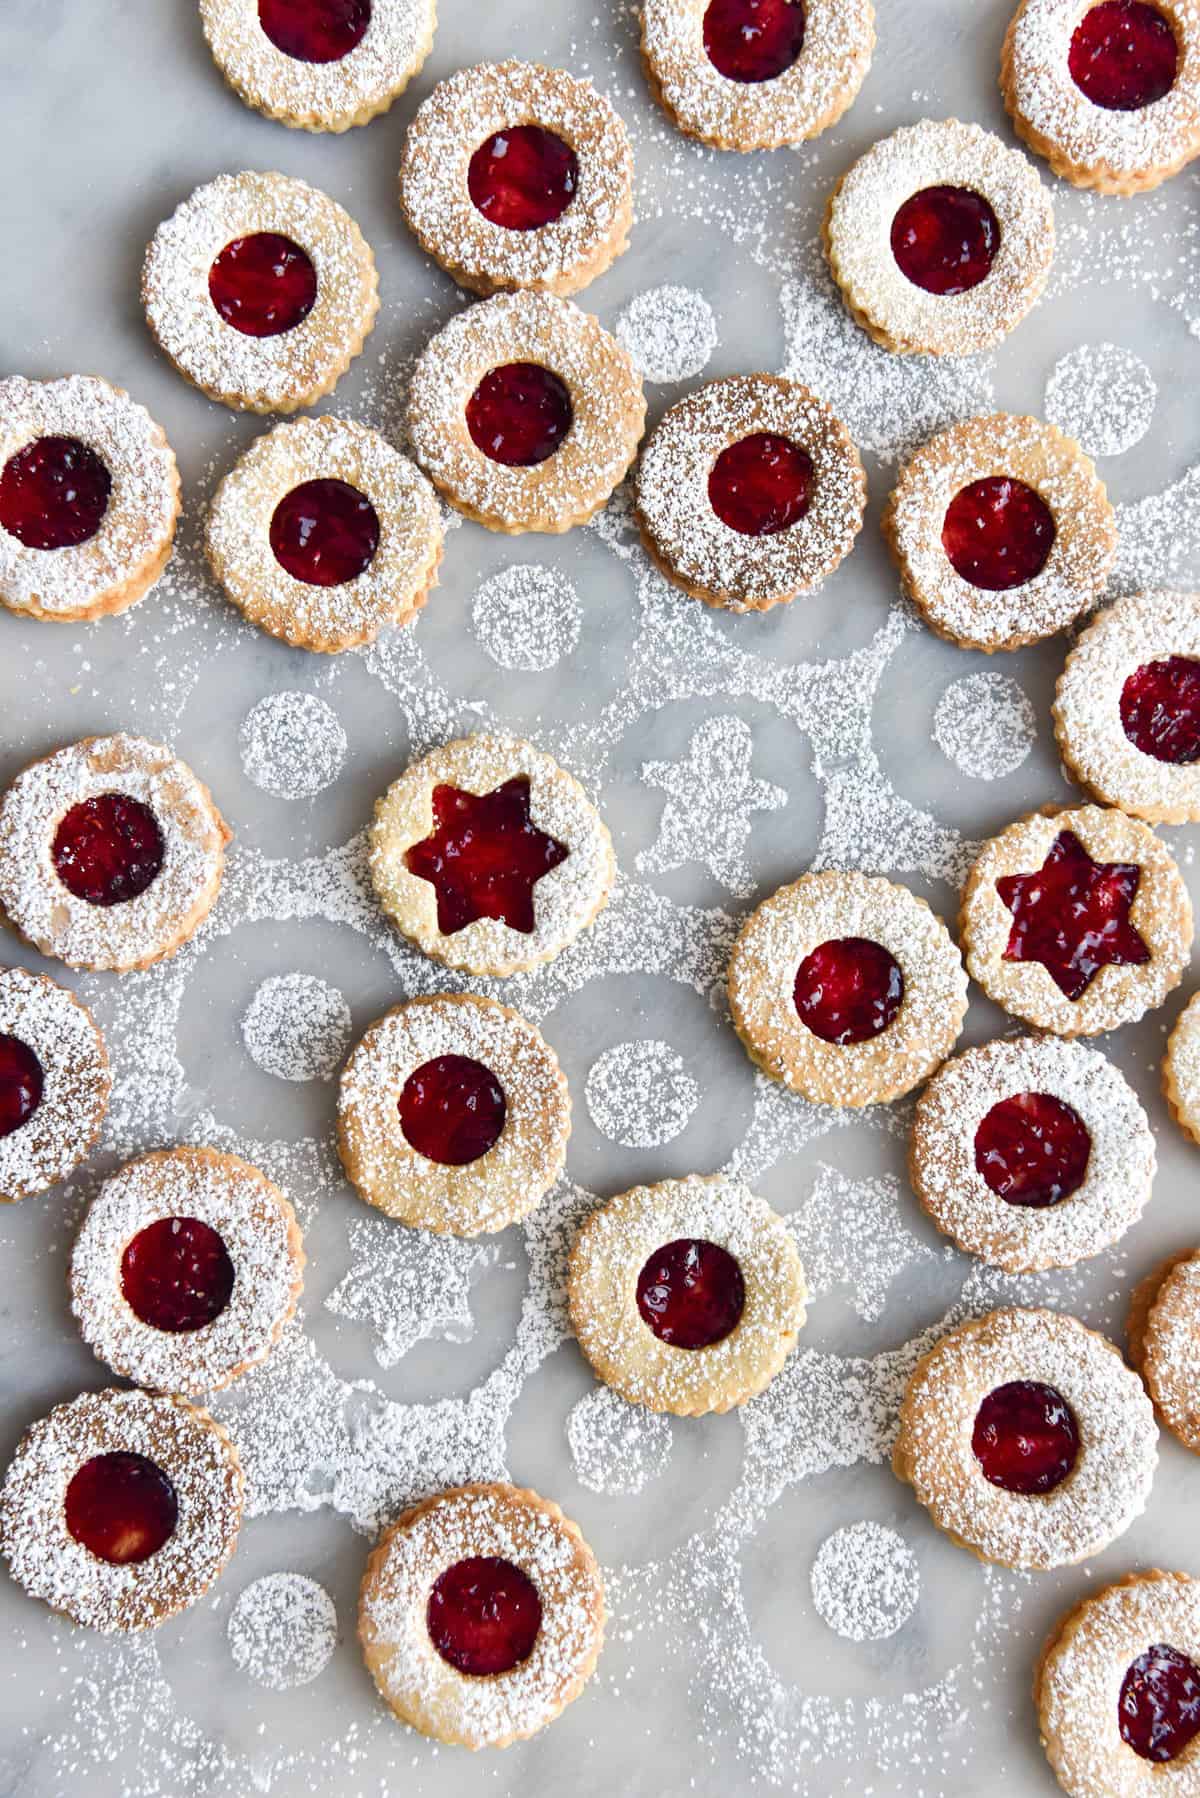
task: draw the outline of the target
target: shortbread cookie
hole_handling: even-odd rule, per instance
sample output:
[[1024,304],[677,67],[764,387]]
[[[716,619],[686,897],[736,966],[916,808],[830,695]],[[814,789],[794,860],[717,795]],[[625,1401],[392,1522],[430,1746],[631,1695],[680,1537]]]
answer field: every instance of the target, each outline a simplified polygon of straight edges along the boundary
[[436,23],[436,0],[322,0],[200,0],[201,20],[213,57],[229,85],[247,105],[284,124],[317,132],[340,132],[363,124],[388,109],[422,67],[432,47]]
[[1002,54],[1001,89],[1016,131],[1059,175],[1077,186],[1125,196],[1152,188],[1179,171],[1200,152],[1200,7],[1195,0],[1105,0],[1081,7],[1078,0],[1023,0],[1009,27]]
[[960,1248],[1009,1273],[1029,1273],[1076,1264],[1116,1242],[1140,1216],[1149,1198],[1156,1167],[1155,1141],[1146,1114],[1122,1073],[1099,1052],[1051,1037],[997,1040],[966,1051],[941,1067],[917,1102],[910,1148],[910,1177],[917,1197],[936,1225]]
[[727,976],[732,1021],[748,1053],[763,1071],[816,1103],[853,1108],[893,1100],[923,1082],[949,1054],[961,1030],[967,1007],[967,980],[958,951],[944,925],[925,902],[900,885],[859,873],[830,871],[807,875],[776,892],[751,914],[734,945]]
[[641,459],[637,479],[637,517],[644,544],[662,573],[692,596],[733,611],[763,610],[815,588],[848,554],[861,528],[866,499],[866,480],[861,461],[845,427],[825,403],[800,384],[772,375],[749,375],[713,381],[675,404],[652,433]]
[[635,1188],[612,1199],[590,1215],[571,1251],[568,1286],[571,1322],[581,1348],[599,1377],[630,1401],[686,1417],[727,1411],[760,1393],[782,1368],[804,1323],[806,1290],[803,1268],[787,1224],[765,1203],[729,1177],[694,1175]]
[[86,1156],[100,1132],[109,1101],[112,1079],[104,1039],[91,1013],[71,992],[47,978],[16,967],[0,969],[0,1203],[13,1202],[65,1180]]
[[338,1107],[338,1147],[348,1177],[364,1199],[410,1226],[465,1236],[502,1229],[532,1212],[563,1170],[572,1111],[567,1083],[554,1053],[537,1029],[514,1011],[490,999],[463,994],[444,994],[401,1003],[370,1027],[342,1070]]
[[143,968],[176,952],[197,930],[218,897],[230,833],[204,784],[169,749],[123,732],[85,739],[34,762],[17,777],[0,800],[0,909],[11,926],[43,953],[82,969],[121,971]]
[[1151,1402],[1113,1344],[1076,1320],[1050,1310],[997,1309],[950,1332],[915,1366],[902,1402],[892,1468],[910,1486],[937,1526],[981,1559],[1017,1569],[1048,1569],[1089,1559],[1121,1535],[1145,1508],[1157,1461],[1157,1432]]
[[387,624],[407,624],[427,602],[442,554],[441,512],[430,484],[410,460],[392,448],[380,434],[351,421],[325,416],[279,425],[252,445],[219,486],[207,526],[206,549],[215,577],[245,616],[265,631],[293,645],[315,651],[336,652],[372,641]]
[[1196,1142],[1200,1144],[1200,992],[1192,997],[1180,1015],[1171,1033],[1163,1066],[1163,1083],[1168,1106],[1177,1124]]
[[1158,1005],[1181,981],[1192,939],[1192,909],[1186,886],[1168,849],[1149,827],[1117,811],[1087,805],[1076,809],[1051,808],[1022,818],[985,844],[964,888],[960,931],[970,974],[997,1004],[1036,1027],[1067,1037],[1096,1034],[1133,1021]]
[[450,742],[411,765],[378,802],[370,832],[369,868],[376,895],[398,929],[423,951],[451,967],[479,975],[503,975],[527,969],[562,952],[590,924],[608,900],[616,871],[610,833],[579,783],[547,755],[522,741],[493,732]]
[[148,1388],[196,1397],[228,1386],[250,1367],[265,1361],[294,1311],[301,1289],[305,1259],[301,1234],[292,1206],[271,1180],[239,1157],[202,1147],[186,1146],[141,1156],[104,1182],[88,1211],[73,1250],[69,1276],[72,1307],[87,1345],[118,1374]]
[[910,126],[877,143],[856,162],[833,191],[825,218],[824,239],[831,270],[854,320],[885,348],[895,352],[960,355],[995,347],[1021,322],[1045,289],[1053,256],[1054,230],[1050,200],[1030,162],[991,133],[953,119]]
[[1079,446],[1054,426],[1030,417],[999,414],[958,422],[923,445],[901,472],[881,525],[900,571],[902,586],[934,631],[964,647],[990,652],[1014,649],[1056,633],[1094,606],[1102,592],[1118,546],[1115,515],[1094,466]]
[[801,143],[835,124],[856,98],[868,70],[875,41],[874,11],[868,0],[708,0],[642,0],[642,58],[650,88],[681,132],[718,148],[747,151]]
[[1127,1328],[1129,1359],[1142,1375],[1161,1422],[1190,1450],[1200,1455],[1200,1250],[1172,1256],[1139,1284],[1132,1295]]
[[150,332],[181,374],[209,397],[231,407],[263,413],[292,413],[329,393],[361,349],[378,312],[378,283],[373,255],[356,224],[338,204],[302,181],[277,173],[226,174],[197,189],[156,232],[147,250],[142,277],[142,297]]
[[436,486],[457,509],[491,529],[512,534],[530,531],[561,533],[587,521],[603,506],[632,464],[644,424],[645,406],[641,380],[627,354],[596,320],[569,301],[548,293],[501,294],[459,314],[431,340],[417,363],[410,390],[408,424],[415,455]]
[[108,1633],[154,1628],[199,1600],[218,1577],[235,1549],[243,1511],[244,1481],[237,1450],[225,1429],[206,1412],[179,1398],[112,1388],[84,1394],[59,1406],[29,1428],[18,1447],[0,1491],[0,1540],[13,1577],[28,1593],[79,1624]]
[[493,1482],[456,1487],[413,1507],[386,1531],[368,1561],[360,1593],[359,1634],[365,1661],[386,1704],[400,1719],[434,1740],[475,1749],[503,1747],[538,1733],[579,1695],[595,1668],[602,1644],[605,1615],[604,1592],[595,1558],[576,1527],[555,1504],[526,1489]]
[[175,457],[160,426],[125,391],[97,377],[77,375],[47,382],[14,377],[0,381],[0,604],[19,614],[74,623],[119,613],[139,601],[161,576],[171,554],[180,507],[180,481]]
[[482,295],[527,288],[562,295],[577,292],[602,272],[627,248],[632,219],[633,158],[624,124],[609,102],[589,82],[537,64],[508,61],[460,70],[436,86],[409,126],[400,173],[400,202],[408,223],[424,250],[462,285]]

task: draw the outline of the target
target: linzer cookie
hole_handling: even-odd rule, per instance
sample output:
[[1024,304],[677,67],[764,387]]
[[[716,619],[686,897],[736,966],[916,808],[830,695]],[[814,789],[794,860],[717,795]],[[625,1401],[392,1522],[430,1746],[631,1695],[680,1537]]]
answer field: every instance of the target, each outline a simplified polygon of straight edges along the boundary
[[112,1081],[104,1039],[89,1010],[70,992],[48,978],[17,968],[0,969],[0,1202],[12,1202],[43,1190],[66,1178],[85,1157],[99,1134],[108,1105]]
[[1163,1067],[1163,1083],[1168,1104],[1175,1121],[1195,1142],[1200,1143],[1200,993],[1193,996],[1179,1017],[1170,1035]]
[[1136,1287],[1132,1296],[1127,1327],[1130,1360],[1143,1377],[1161,1422],[1192,1452],[1200,1454],[1200,1250],[1171,1256]]

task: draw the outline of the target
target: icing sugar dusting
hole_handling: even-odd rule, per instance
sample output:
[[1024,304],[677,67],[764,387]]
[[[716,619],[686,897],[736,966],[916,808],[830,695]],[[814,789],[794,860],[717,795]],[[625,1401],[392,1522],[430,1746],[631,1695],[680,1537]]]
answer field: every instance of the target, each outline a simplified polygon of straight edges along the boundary
[[582,605],[574,586],[560,571],[538,564],[515,564],[483,582],[472,604],[472,622],[476,637],[489,656],[502,667],[516,671],[535,672],[548,670],[572,653],[578,643],[582,621]]
[[230,1616],[227,1632],[231,1654],[238,1667],[257,1684],[275,1690],[288,1690],[311,1682],[324,1670],[338,1642],[337,1610],[327,1591],[314,1580],[292,1572],[279,1572],[257,1579],[241,1593]]
[[945,756],[962,772],[975,779],[991,781],[1015,772],[1028,758],[1038,734],[1035,710],[1016,680],[999,673],[988,672],[967,676],[951,683],[942,694],[935,711],[933,737]]
[[244,1015],[241,1026],[247,1051],[258,1067],[280,1079],[295,1082],[331,1079],[345,1056],[353,1026],[349,1008],[341,991],[315,976],[294,972],[265,979],[258,987]]
[[829,1628],[842,1637],[855,1642],[882,1640],[895,1634],[913,1614],[920,1597],[920,1578],[917,1560],[898,1532],[867,1520],[835,1530],[823,1543],[810,1571],[814,1604]]
[[585,1098],[590,1116],[597,1129],[614,1142],[630,1148],[658,1148],[675,1139],[688,1125],[700,1102],[700,1090],[681,1057],[668,1043],[652,1039],[623,1041],[604,1052],[593,1063],[586,1081]]
[[668,1415],[631,1404],[607,1386],[598,1386],[575,1404],[567,1418],[567,1437],[575,1471],[581,1483],[593,1492],[616,1496],[637,1494],[665,1471],[670,1459],[673,1441],[671,1420]]
[[854,1182],[827,1165],[819,1165],[812,1195],[801,1211],[790,1220],[812,1293],[819,1295],[839,1287],[847,1289],[854,1312],[865,1321],[874,1321],[883,1313],[892,1282],[915,1265],[933,1260],[932,1251],[913,1237],[907,1215],[911,1202],[893,1174]]
[[1045,389],[1045,417],[1073,438],[1092,456],[1118,456],[1139,444],[1152,426],[1158,388],[1146,363],[1133,352],[1108,342],[1095,345],[1082,345],[1060,358],[1050,376]]
[[740,897],[749,893],[753,886],[747,852],[754,814],[786,806],[787,794],[778,786],[752,776],[753,734],[749,725],[733,715],[709,719],[691,738],[686,756],[678,762],[656,761],[642,765],[642,781],[668,795],[656,840],[650,849],[638,853],[637,866],[644,873],[671,871],[693,861],[705,865],[716,879]]
[[619,316],[615,334],[643,376],[654,383],[674,383],[697,376],[707,365],[717,344],[718,333],[712,309],[702,294],[686,287],[668,284],[647,290],[634,298]]
[[313,694],[289,691],[268,695],[254,706],[243,722],[239,739],[244,773],[258,788],[284,799],[299,799],[313,796],[331,784],[340,774],[347,752],[347,736],[336,714],[326,701]]

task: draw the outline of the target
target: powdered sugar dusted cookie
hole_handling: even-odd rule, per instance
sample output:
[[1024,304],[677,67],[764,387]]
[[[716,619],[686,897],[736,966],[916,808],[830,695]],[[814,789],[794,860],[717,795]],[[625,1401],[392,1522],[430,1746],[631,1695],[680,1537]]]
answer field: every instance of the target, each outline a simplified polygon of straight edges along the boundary
[[13,1202],[64,1180],[85,1157],[100,1132],[110,1096],[112,1081],[104,1039],[89,1010],[70,992],[49,979],[18,968],[0,969],[0,1202]]

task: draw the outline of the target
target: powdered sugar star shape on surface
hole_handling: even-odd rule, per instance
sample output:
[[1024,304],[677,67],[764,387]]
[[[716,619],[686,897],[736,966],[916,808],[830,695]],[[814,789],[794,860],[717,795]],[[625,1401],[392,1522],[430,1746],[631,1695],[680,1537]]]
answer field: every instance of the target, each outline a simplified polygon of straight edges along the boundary
[[677,762],[656,761],[642,764],[642,781],[668,794],[655,843],[636,857],[638,871],[652,874],[674,870],[694,861],[706,866],[715,879],[740,898],[749,894],[753,884],[746,852],[755,814],[786,806],[788,796],[781,788],[751,775],[754,741],[750,725],[733,715],[710,718],[692,735],[685,758]]
[[934,1260],[933,1251],[915,1238],[906,1220],[912,1203],[893,1174],[853,1181],[825,1164],[818,1164],[813,1192],[804,1207],[789,1220],[801,1254],[811,1292],[816,1296],[844,1285],[855,1313],[865,1322],[874,1322],[883,1313],[892,1282],[918,1264]]

